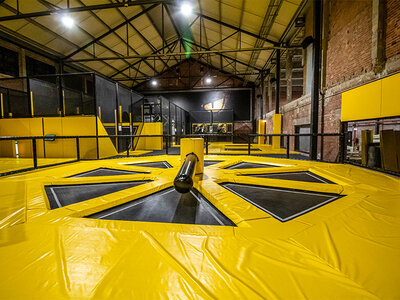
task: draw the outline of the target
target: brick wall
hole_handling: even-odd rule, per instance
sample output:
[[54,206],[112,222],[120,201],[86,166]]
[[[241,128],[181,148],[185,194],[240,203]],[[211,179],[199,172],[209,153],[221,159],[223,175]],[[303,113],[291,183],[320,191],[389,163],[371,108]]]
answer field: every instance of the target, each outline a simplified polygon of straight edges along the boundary
[[327,55],[327,75],[326,82],[328,88],[372,70],[371,46],[372,38],[371,34],[372,22],[372,1],[359,1],[338,0],[334,1],[330,1],[328,44]]
[[400,54],[400,0],[387,0],[387,16],[386,20],[387,20],[385,33],[386,37],[386,58],[390,58]]

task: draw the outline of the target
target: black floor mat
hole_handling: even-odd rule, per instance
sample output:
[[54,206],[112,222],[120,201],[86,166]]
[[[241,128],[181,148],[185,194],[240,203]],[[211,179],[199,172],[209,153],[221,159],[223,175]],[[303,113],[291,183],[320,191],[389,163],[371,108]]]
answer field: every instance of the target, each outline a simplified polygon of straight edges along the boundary
[[232,192],[279,220],[283,222],[287,221],[304,214],[321,206],[342,197],[341,195],[324,193],[318,193],[306,191],[301,191],[289,189],[283,189],[250,185],[231,183],[224,183],[222,186]]
[[296,172],[276,173],[254,174],[244,175],[246,176],[263,178],[267,178],[284,180],[288,180],[299,181],[308,182],[325,183],[334,184],[334,182],[332,182],[326,179],[311,172],[306,171],[308,172]]
[[138,163],[133,163],[128,165],[133,166],[146,167],[157,168],[161,168],[165,169],[168,168],[172,168],[172,167],[168,162],[164,161],[159,161],[161,162],[156,162]]
[[148,174],[145,172],[127,171],[108,168],[99,168],[97,169],[77,174],[70,176],[71,177],[88,177],[107,176],[128,175],[139,174]]
[[45,190],[48,198],[51,209],[54,209],[65,206],[84,201],[101,196],[116,192],[133,187],[150,182],[151,181],[131,181],[129,182],[107,183],[84,184],[70,185],[49,186],[45,186]]
[[183,194],[176,192],[174,188],[170,188],[115,207],[87,216],[87,218],[105,219],[112,220],[138,221],[153,222],[176,223],[205,225],[213,225],[236,226],[233,222],[226,217],[198,192],[194,190],[189,193]]
[[228,167],[225,169],[247,169],[260,168],[264,168],[277,167],[279,166],[264,164],[252,163],[242,162]]
[[205,159],[204,164],[205,167],[220,163],[221,162],[223,161],[211,160],[206,160]]

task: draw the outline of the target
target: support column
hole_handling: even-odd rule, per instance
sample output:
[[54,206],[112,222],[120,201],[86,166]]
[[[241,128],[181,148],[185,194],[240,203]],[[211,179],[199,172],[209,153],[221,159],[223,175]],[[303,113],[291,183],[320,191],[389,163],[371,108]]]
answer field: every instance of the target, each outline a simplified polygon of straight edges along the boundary
[[317,160],[318,144],[318,121],[319,105],[320,83],[320,69],[321,47],[321,30],[322,0],[313,0],[314,24],[314,31],[313,54],[313,68],[311,100],[311,123],[310,127],[312,135],[310,139],[310,160]]
[[26,60],[25,49],[21,48],[19,50],[19,75],[20,77],[24,77],[27,76],[26,67]]
[[[258,134],[265,134],[266,132],[266,121],[264,120],[258,120]],[[258,144],[265,144],[265,137],[258,137]]]
[[262,94],[263,103],[262,101],[263,109],[263,114],[262,119],[265,119],[266,112],[267,114],[269,110],[268,109],[268,77],[269,79],[268,72],[269,74],[268,70],[267,72],[264,76],[264,80]]
[[272,79],[272,75],[270,74],[268,77],[268,112],[272,111],[273,109],[272,104],[273,88],[273,84],[269,81]]
[[372,0],[372,48],[371,46],[372,51],[371,55],[373,64],[373,69],[375,73],[381,73],[385,66],[385,38],[384,29],[386,14],[386,10],[385,1],[377,0]]
[[[273,134],[279,134],[281,133],[282,119],[282,115],[280,114],[274,114],[273,117]],[[274,149],[278,149],[280,148],[280,144],[281,138],[280,136],[273,136],[272,139],[272,148]]]
[[286,90],[286,94],[287,102],[285,103],[289,103],[292,99],[292,69],[293,65],[292,60],[293,51],[291,50],[287,50],[286,57],[286,81],[287,85]]
[[280,96],[280,49],[277,49],[276,52],[276,82],[275,88],[276,86],[275,93],[275,98],[276,102],[275,113],[278,114],[279,114],[279,110],[280,102],[279,104]]
[[260,85],[260,92],[261,96],[260,103],[260,119],[262,119],[264,118],[265,108],[265,97],[264,93],[265,79],[265,74],[262,70],[261,72]]

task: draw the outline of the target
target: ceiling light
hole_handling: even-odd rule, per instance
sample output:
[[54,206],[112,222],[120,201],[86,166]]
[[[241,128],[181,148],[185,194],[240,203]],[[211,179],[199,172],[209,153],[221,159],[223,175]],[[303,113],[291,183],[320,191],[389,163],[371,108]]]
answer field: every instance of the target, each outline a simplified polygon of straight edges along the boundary
[[210,84],[212,82],[212,78],[211,77],[207,77],[205,80],[206,84]]
[[180,10],[183,16],[184,15],[186,17],[190,16],[192,13],[193,8],[189,3],[185,2],[181,5],[181,10]]
[[74,21],[71,17],[66,15],[61,18],[61,20],[64,26],[68,28],[72,28],[73,27],[75,22]]
[[151,79],[151,85],[155,87],[155,86],[159,85],[158,84],[157,80],[153,79],[152,81]]

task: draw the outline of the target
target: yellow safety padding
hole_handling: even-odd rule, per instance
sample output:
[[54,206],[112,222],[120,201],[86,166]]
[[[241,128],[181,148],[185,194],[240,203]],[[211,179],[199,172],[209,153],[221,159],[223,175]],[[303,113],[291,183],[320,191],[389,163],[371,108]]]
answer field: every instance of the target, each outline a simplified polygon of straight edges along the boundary
[[342,122],[349,121],[378,118],[399,116],[400,114],[399,96],[400,90],[400,74],[396,74],[353,89],[342,94],[341,120]]
[[62,91],[62,102],[63,100],[62,105],[63,115],[64,117],[66,112],[65,109],[65,93],[63,89]]
[[26,214],[26,206],[25,183],[19,180],[15,181],[10,180],[8,181],[0,181],[0,191],[1,189],[0,198],[0,246],[5,243],[8,239],[12,239],[12,236],[2,234],[2,230],[8,227],[25,222]]
[[[96,117],[90,117],[73,116],[61,118],[62,122],[62,130],[64,136],[89,135],[96,135]],[[80,155],[82,159],[92,159],[96,158],[96,138],[79,139]],[[69,139],[64,141],[64,157],[76,157],[76,139]],[[46,142],[47,144],[52,143],[50,142]]]
[[[72,147],[71,141],[62,140],[57,138],[55,141],[45,141],[46,158],[53,158],[66,157],[64,152],[68,147]],[[52,118],[48,117],[49,118],[43,118],[44,130],[44,135],[50,135],[63,136],[62,119],[63,118],[57,117]],[[71,158],[75,156],[76,158],[76,154],[74,155],[71,153],[69,157]]]
[[3,93],[0,93],[1,108],[1,118],[4,118],[4,108],[3,97]]
[[[14,119],[0,119],[0,136],[43,136],[42,118],[16,118]],[[16,157],[15,145],[15,141],[0,141],[0,157]],[[19,157],[24,158],[32,157],[32,144],[31,140],[19,140],[18,143]],[[37,153],[38,157],[43,157],[43,140],[37,140]]]
[[[136,150],[162,150],[163,148],[163,138],[161,137],[142,137],[138,139]],[[140,134],[143,135],[161,135],[163,134],[163,130],[162,123],[160,122],[156,122],[152,123],[143,123],[143,127]]]
[[31,115],[33,118],[34,114],[34,108],[33,97],[33,93],[31,90],[30,95],[30,102],[31,106],[30,104],[31,108],[30,106],[31,110]]
[[[114,156],[118,154],[118,153],[111,139],[109,138],[99,138],[99,154],[100,158],[104,158]],[[107,136],[108,134],[100,119],[98,117],[97,119],[98,131],[98,135],[101,136]]]
[[399,97],[400,93],[400,73],[387,77],[381,80],[382,82],[382,104],[380,117],[385,117],[400,116],[400,101]]
[[341,122],[346,121],[368,119],[376,118],[380,117],[381,105],[381,99],[382,89],[381,81],[376,81],[351,90],[343,93],[342,96],[341,118]]
[[[273,117],[273,134],[281,134],[282,122],[282,115],[280,114],[274,114]],[[281,138],[278,136],[273,136],[272,139],[272,148],[275,149],[279,149],[280,147]]]
[[[266,120],[258,120],[258,134],[265,134],[266,132]],[[264,137],[258,137],[258,144],[265,144],[265,142],[266,138]]]
[[[0,179],[0,220],[4,220],[4,208],[11,207],[10,214],[21,208],[22,201],[26,202],[25,223],[21,213],[16,220],[18,226],[8,226],[0,231],[0,298],[9,299],[157,299],[338,299],[399,299],[400,265],[400,216],[399,205],[400,179],[349,165],[260,157],[234,156],[205,156],[210,160],[222,160],[220,164],[206,167],[203,175],[196,176],[195,187],[218,209],[235,223],[238,227],[192,225],[149,222],[104,220],[83,218],[89,214],[140,198],[171,186],[181,163],[179,156],[154,156],[94,161],[84,161]],[[287,222],[283,223],[218,184],[222,180],[241,183],[254,183],[258,185],[341,193],[343,197]],[[153,182],[50,211],[44,186],[83,183],[96,183],[149,179]],[[265,172],[311,171],[336,183],[332,184],[297,182],[285,180],[253,178],[243,178],[242,174],[260,170],[227,170],[222,168],[243,161],[279,165],[275,168],[264,168]],[[100,167],[151,172],[146,174],[71,179],[71,175],[95,169]],[[132,163],[161,161],[165,160],[174,167],[169,169],[135,167]]]
[[196,169],[195,173],[198,174],[202,174],[204,170],[204,139],[202,138],[183,138],[180,140],[181,146],[181,154],[180,152],[181,163],[183,163],[185,159],[188,154],[193,153],[197,156],[198,160],[198,162],[196,165]]

